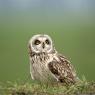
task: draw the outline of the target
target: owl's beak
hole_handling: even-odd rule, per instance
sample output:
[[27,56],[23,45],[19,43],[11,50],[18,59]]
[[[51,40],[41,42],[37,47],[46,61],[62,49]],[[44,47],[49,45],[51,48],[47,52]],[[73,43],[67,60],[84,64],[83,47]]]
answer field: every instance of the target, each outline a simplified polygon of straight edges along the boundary
[[42,48],[44,49],[45,48],[45,44],[43,42],[42,44]]

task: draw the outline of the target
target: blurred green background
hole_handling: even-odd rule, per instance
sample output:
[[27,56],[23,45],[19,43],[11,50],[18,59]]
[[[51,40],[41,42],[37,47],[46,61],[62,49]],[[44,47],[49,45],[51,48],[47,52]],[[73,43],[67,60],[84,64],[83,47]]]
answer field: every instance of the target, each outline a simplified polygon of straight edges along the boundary
[[51,36],[54,41],[55,46],[58,51],[70,59],[72,63],[75,67],[80,78],[81,78],[83,74],[87,79],[88,80],[95,80],[95,5],[95,0],[45,0],[0,0],[0,81],[12,81],[20,79],[22,82],[26,79],[30,72],[29,71],[29,63],[28,50],[27,45],[30,38],[35,34],[47,34]]

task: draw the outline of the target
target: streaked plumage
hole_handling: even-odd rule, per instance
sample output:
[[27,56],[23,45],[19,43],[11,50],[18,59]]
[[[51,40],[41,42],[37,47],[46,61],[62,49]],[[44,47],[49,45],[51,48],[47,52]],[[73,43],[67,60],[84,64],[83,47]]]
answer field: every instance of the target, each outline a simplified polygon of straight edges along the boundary
[[37,80],[43,82],[62,82],[67,84],[74,83],[78,80],[77,79],[76,73],[73,67],[70,63],[70,61],[69,61],[63,56],[58,53],[57,52],[54,47],[53,43],[51,39],[48,35],[44,35],[40,34],[39,35],[35,35],[30,39],[29,44],[29,50],[30,66],[30,73],[33,80]]

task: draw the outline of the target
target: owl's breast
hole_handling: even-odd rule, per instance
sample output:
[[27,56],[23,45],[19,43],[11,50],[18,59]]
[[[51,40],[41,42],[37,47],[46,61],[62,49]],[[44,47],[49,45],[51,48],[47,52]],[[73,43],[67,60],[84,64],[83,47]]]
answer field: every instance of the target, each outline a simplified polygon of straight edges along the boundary
[[44,58],[45,57],[37,57],[36,55],[36,60],[33,59],[32,63],[30,63],[31,65],[31,73],[33,76],[35,80],[47,82],[48,81],[52,81],[56,80],[50,71],[48,67],[48,63],[53,60],[52,57],[49,56]]

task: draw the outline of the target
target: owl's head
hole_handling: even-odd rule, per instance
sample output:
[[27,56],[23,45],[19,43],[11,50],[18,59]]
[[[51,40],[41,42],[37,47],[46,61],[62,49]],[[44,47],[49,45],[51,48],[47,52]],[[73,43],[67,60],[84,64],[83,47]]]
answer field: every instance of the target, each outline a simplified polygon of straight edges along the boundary
[[30,48],[32,52],[37,53],[51,53],[53,50],[53,43],[51,37],[47,35],[43,34],[38,34],[40,35],[35,35],[30,39],[29,44],[29,48]]

